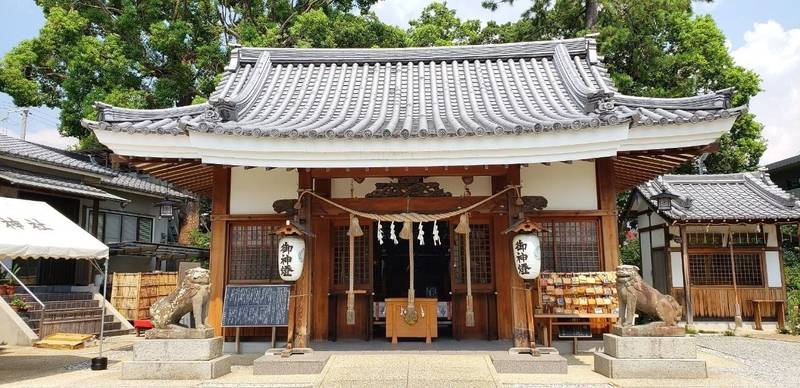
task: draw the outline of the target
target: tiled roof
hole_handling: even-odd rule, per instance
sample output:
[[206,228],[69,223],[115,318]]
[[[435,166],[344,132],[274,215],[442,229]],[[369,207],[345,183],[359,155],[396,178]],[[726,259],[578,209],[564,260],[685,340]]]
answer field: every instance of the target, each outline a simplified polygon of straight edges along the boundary
[[54,177],[37,174],[27,171],[4,167],[0,167],[0,180],[3,180],[11,184],[33,188],[43,189],[63,193],[77,195],[83,197],[95,198],[103,200],[109,200],[123,202],[129,202],[127,199],[114,195],[102,190],[82,183],[78,181],[69,180],[58,177]]
[[3,156],[56,166],[90,173],[106,175],[112,175],[114,174],[104,167],[90,162],[77,157],[78,154],[30,142],[9,136],[0,134],[0,157]]
[[800,169],[800,154],[782,160],[771,163],[765,166],[764,167],[771,171],[778,169],[781,169],[789,167],[794,167]]
[[92,162],[91,158],[83,154],[66,151],[26,141],[6,135],[0,135],[0,157],[4,155],[15,158],[78,171],[88,172],[100,175],[101,186],[128,190],[178,199],[186,199],[193,198],[192,196],[170,187],[166,184],[153,182],[144,176],[140,176],[135,173],[124,173]]
[[793,221],[800,220],[800,202],[774,184],[766,173],[758,172],[711,175],[665,175],[657,179],[638,186],[637,190],[650,201],[652,207],[656,207],[655,201],[648,199],[664,190],[679,196],[678,200],[673,200],[672,211],[659,212],[671,220],[684,221],[717,221],[736,222],[769,220],[774,221]]
[[187,107],[153,110],[133,110],[98,104],[99,120],[82,122],[89,129],[179,135],[192,131],[261,137],[312,138],[413,138],[523,134],[584,129],[627,122],[634,126],[668,125],[709,121],[739,114],[741,110],[729,106],[731,90],[684,98],[645,98],[622,95],[615,88],[596,52],[593,39],[579,39],[492,45],[391,49],[296,49],[242,48],[233,50],[231,61],[208,103]]

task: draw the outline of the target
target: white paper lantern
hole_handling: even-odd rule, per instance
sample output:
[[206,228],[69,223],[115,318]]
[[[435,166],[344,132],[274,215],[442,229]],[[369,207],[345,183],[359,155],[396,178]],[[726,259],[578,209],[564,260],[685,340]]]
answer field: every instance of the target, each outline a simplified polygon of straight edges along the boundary
[[541,269],[541,247],[539,237],[535,234],[517,234],[512,241],[512,251],[515,262],[515,267],[520,277],[526,280],[532,280],[539,276]]
[[296,236],[285,236],[279,240],[278,247],[278,269],[280,277],[285,281],[297,281],[300,277],[303,271],[304,259],[305,243],[303,238]]

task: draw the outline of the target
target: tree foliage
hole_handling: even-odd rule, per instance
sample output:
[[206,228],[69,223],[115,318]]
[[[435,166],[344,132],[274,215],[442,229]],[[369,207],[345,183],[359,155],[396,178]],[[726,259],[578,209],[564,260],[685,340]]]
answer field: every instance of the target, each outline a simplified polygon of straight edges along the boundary
[[[500,24],[491,21],[484,26],[477,20],[461,20],[445,2],[432,2],[406,30],[381,22],[369,9],[377,0],[36,0],[46,14],[46,23],[37,37],[21,42],[0,61],[0,90],[11,95],[17,105],[61,107],[61,134],[90,140],[83,145],[91,145],[92,135],[78,124],[81,118],[94,116],[93,102],[99,100],[128,108],[159,108],[202,102],[210,94],[227,60],[228,44],[235,43],[247,46],[284,47],[392,47],[498,43],[573,37],[598,32],[599,49],[619,90],[628,94],[664,97],[684,96],[730,87],[737,89],[734,105],[746,104],[760,89],[757,75],[734,64],[725,46],[725,38],[710,16],[693,16],[690,0],[531,0],[531,7],[515,22]],[[754,169],[765,148],[760,125],[751,114],[740,116],[731,132],[720,139],[721,150],[707,158],[709,172],[730,172]],[[491,9],[514,0],[484,0],[484,6]]]
[[[711,17],[692,15],[692,0],[531,0],[532,5],[517,22],[493,26],[495,41],[520,41],[575,37],[593,33],[598,34],[599,49],[618,89],[625,94],[659,97],[682,97],[732,87],[736,90],[732,103],[736,106],[747,104],[751,98],[759,92],[759,78],[754,72],[735,65],[725,43],[725,37]],[[767,145],[761,134],[762,126],[752,114],[745,114],[738,118],[731,132],[721,138],[719,152],[710,155],[706,162],[709,173],[723,173],[754,170]],[[593,4],[597,6],[598,16],[591,28],[587,28],[587,10]],[[491,10],[502,3],[513,3],[513,0],[485,0],[483,5]],[[687,166],[684,171],[689,172],[693,166]]]

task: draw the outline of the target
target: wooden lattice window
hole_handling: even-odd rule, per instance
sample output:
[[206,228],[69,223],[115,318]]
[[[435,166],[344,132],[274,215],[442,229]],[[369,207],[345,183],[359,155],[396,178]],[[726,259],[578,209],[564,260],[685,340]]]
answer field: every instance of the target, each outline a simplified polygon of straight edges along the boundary
[[597,220],[554,220],[542,222],[544,228],[550,231],[549,233],[542,233],[540,237],[542,249],[542,271],[569,272],[588,272],[600,270],[599,224]]
[[[703,286],[733,286],[730,253],[717,253],[689,254],[689,265],[690,277],[692,285]],[[736,274],[737,286],[763,286],[763,281],[761,261],[761,253],[734,253],[734,259]]]
[[242,282],[275,283],[281,282],[277,266],[277,249],[280,236],[272,233],[280,224],[266,224],[262,223],[244,224],[235,223],[230,225],[229,230],[228,271],[228,280],[233,283]]
[[732,240],[733,246],[766,246],[767,237],[767,233],[755,232],[752,233],[748,232],[741,233],[732,233]]
[[687,241],[689,247],[722,247],[724,239],[725,238],[723,233],[687,233]]
[[[491,229],[489,224],[470,224],[470,252],[472,265],[471,269],[471,279],[473,284],[492,284],[491,237]],[[451,232],[454,243],[453,257],[455,281],[459,284],[465,284],[466,276],[464,235]]]
[[[349,229],[349,225],[333,225],[333,289],[344,289],[349,287],[349,237],[347,233]],[[354,239],[355,256],[354,260],[355,264],[354,269],[354,284],[361,287],[369,287],[371,267],[370,264],[371,257],[370,250],[371,228],[367,225],[361,225],[364,235]]]

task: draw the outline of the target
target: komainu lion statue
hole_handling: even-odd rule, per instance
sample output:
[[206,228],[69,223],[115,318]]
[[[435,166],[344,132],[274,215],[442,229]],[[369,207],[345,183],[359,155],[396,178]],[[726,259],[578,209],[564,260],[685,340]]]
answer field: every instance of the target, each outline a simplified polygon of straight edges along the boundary
[[674,326],[681,320],[682,308],[672,296],[662,294],[657,290],[645,283],[639,274],[639,267],[631,265],[620,265],[616,271],[616,279],[619,301],[619,308],[620,322],[617,324],[624,327],[633,325],[636,311],[640,311],[648,315],[655,316],[667,326]]
[[208,269],[198,268],[192,268],[187,270],[183,281],[178,288],[166,296],[153,303],[150,309],[153,324],[156,329],[187,329],[178,323],[184,315],[191,312],[195,321],[196,328],[204,330],[207,326],[207,318],[210,289],[210,278]]

